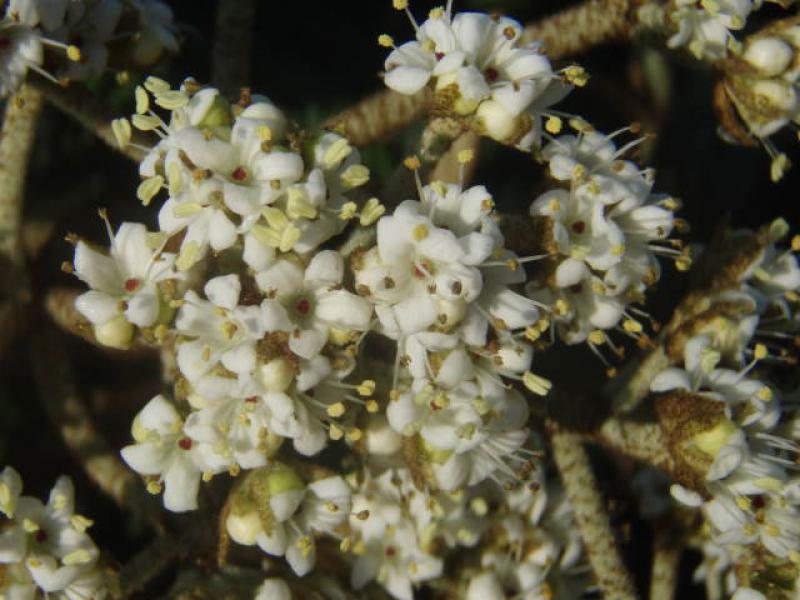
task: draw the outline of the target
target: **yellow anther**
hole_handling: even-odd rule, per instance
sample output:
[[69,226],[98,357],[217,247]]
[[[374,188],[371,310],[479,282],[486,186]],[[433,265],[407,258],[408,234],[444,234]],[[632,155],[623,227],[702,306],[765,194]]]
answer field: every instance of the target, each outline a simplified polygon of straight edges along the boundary
[[366,400],[365,406],[368,413],[372,414],[376,414],[379,410],[380,407],[378,402],[374,399]]
[[548,204],[548,208],[550,212],[558,212],[561,210],[561,206],[560,202],[556,199],[552,199]]
[[768,351],[766,346],[762,343],[757,343],[754,348],[754,356],[756,360],[762,360],[768,356]]
[[404,10],[408,8],[409,4],[408,0],[393,0],[392,4],[395,10]]
[[544,396],[548,394],[552,387],[552,382],[527,370],[523,376],[523,383],[530,391],[537,395]]
[[356,389],[359,395],[366,397],[370,396],[374,394],[376,388],[376,384],[374,380],[365,379],[367,380],[362,381]]
[[151,481],[147,483],[146,488],[147,492],[153,495],[156,495],[160,493],[162,489],[162,487],[160,483],[156,481]]
[[154,76],[150,76],[145,79],[144,86],[146,90],[153,94],[157,94],[165,92],[170,90],[170,86],[169,83],[162,79]]
[[301,230],[291,223],[290,223],[282,230],[280,242],[278,247],[281,252],[286,252],[290,251],[301,236]]
[[78,514],[74,514],[70,519],[71,524],[74,529],[79,532],[85,532],[93,524],[92,520],[88,518]]
[[136,113],[141,114],[148,112],[149,108],[149,96],[145,89],[140,86],[136,86],[135,91]]
[[151,115],[136,114],[132,116],[132,123],[135,128],[141,131],[151,131],[156,129],[160,126],[160,122],[158,118]]
[[392,37],[386,34],[381,34],[378,38],[378,42],[380,46],[388,48],[394,46],[394,41]]
[[562,316],[566,315],[569,312],[570,308],[569,304],[563,299],[558,299],[554,305],[554,311],[557,315]]
[[370,173],[369,169],[364,165],[358,164],[354,164],[345,169],[340,176],[340,180],[345,189],[347,190],[362,186],[369,181]]
[[24,518],[22,522],[22,526],[24,530],[28,533],[34,533],[40,530],[39,524],[28,518]]
[[773,398],[773,394],[770,388],[766,386],[764,386],[757,392],[756,396],[761,400],[765,402],[769,401]]
[[339,214],[339,218],[344,221],[349,220],[353,218],[357,215],[358,211],[357,206],[355,202],[349,201],[344,204],[341,208]]
[[625,254],[625,250],[626,250],[625,246],[621,244],[619,244],[612,247],[611,251],[614,256],[621,256]]
[[163,92],[153,94],[156,96],[156,104],[161,107],[167,110],[175,110],[183,107],[187,105],[189,101],[187,94],[181,91],[175,90],[170,90]]
[[329,435],[330,439],[335,441],[340,439],[344,436],[344,431],[337,425],[334,423],[329,424]]
[[588,75],[584,68],[577,65],[573,65],[564,69],[563,73],[567,81],[579,87],[583,87],[588,81]]
[[465,164],[471,162],[474,158],[474,152],[471,148],[467,148],[458,152],[457,159],[460,164]]
[[363,436],[362,430],[356,427],[354,427],[347,431],[347,436],[350,441],[356,442],[360,440]]
[[77,62],[81,60],[82,56],[80,49],[77,46],[71,45],[67,47],[66,52],[67,56],[70,61]]
[[800,252],[800,235],[796,235],[792,238],[791,243],[791,250],[795,252]]
[[62,563],[67,566],[82,564],[85,564],[92,561],[92,556],[88,550],[84,549],[78,549],[69,553],[62,558]]
[[353,149],[348,140],[344,138],[340,138],[334,142],[327,148],[323,154],[322,161],[324,167],[328,169],[334,168],[338,166],[351,154]]
[[200,249],[199,244],[195,241],[190,241],[182,246],[181,251],[175,263],[176,266],[179,271],[185,271],[192,267],[196,263],[199,258]]
[[603,345],[606,341],[606,337],[605,333],[601,330],[594,330],[589,333],[588,339],[591,344],[598,345]]
[[770,167],[770,176],[772,181],[775,182],[779,181],[790,167],[791,163],[786,154],[780,153],[773,158]]
[[341,402],[337,402],[327,407],[326,411],[329,416],[335,418],[341,417],[346,411],[345,405]]
[[628,319],[624,321],[623,326],[624,330],[630,333],[638,333],[642,332],[643,328],[640,322],[633,319]]
[[410,170],[414,171],[418,170],[421,166],[421,161],[416,155],[405,158],[403,162],[404,166]]
[[427,238],[429,234],[429,230],[425,224],[419,223],[413,227],[412,232],[412,236],[415,241],[421,241]]
[[144,206],[148,206],[152,199],[160,190],[163,186],[164,182],[163,176],[158,175],[143,180],[137,188],[137,196],[141,201]]
[[563,124],[562,120],[556,116],[550,116],[547,120],[545,124],[545,128],[549,133],[554,134],[558,134],[562,130]]
[[273,133],[270,127],[266,125],[261,125],[256,130],[258,135],[262,142],[266,142],[271,141],[273,137]]
[[432,19],[437,19],[441,18],[444,14],[444,9],[441,7],[436,7],[432,9],[431,9],[429,13],[429,18]]
[[131,125],[129,121],[125,118],[120,118],[112,120],[111,124],[112,132],[119,147],[123,148],[130,143],[132,134]]
[[360,224],[363,226],[368,226],[374,223],[384,214],[386,209],[375,196],[368,200],[361,211],[360,218]]

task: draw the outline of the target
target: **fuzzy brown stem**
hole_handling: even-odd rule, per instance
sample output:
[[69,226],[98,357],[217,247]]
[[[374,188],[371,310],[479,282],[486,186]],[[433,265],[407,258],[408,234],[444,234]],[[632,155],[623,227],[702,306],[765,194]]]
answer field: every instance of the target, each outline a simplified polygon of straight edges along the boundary
[[578,54],[598,45],[609,42],[629,39],[638,23],[637,9],[642,4],[642,0],[591,0],[566,9],[527,26],[523,33],[523,42],[539,41],[543,43],[547,54],[551,58],[556,59]]
[[580,531],[587,551],[590,564],[595,574],[598,583],[606,598],[617,600],[636,599],[637,595],[633,581],[624,563],[613,532],[605,505],[589,462],[589,458],[579,434],[561,430],[556,423],[549,421],[548,426],[553,457],[562,479],[568,500],[573,509],[576,523]]
[[670,533],[665,531],[657,531],[654,542],[654,552],[651,575],[649,600],[674,600],[678,577],[678,573],[682,551],[681,546],[677,544]]
[[615,418],[611,418],[604,422],[595,437],[598,442],[609,449],[652,466],[662,469],[669,473],[674,469],[674,462],[670,454],[662,429],[658,423],[646,422],[639,422]]
[[250,80],[253,45],[254,18],[256,14],[257,4],[255,0],[219,0],[217,6],[215,34],[212,61],[212,81],[214,86],[230,98],[236,98],[242,87],[247,85]]

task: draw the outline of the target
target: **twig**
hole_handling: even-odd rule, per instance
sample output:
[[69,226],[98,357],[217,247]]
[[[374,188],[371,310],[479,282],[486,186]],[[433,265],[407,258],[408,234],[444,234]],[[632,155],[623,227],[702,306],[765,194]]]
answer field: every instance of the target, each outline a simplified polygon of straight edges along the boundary
[[562,479],[569,502],[573,509],[576,522],[587,550],[589,561],[597,579],[598,584],[603,591],[606,598],[617,600],[633,599],[637,597],[632,579],[624,563],[611,528],[608,515],[589,462],[589,458],[581,440],[580,434],[563,431],[554,422],[548,421],[548,427],[553,457]]
[[[477,154],[480,140],[480,136],[476,133],[472,131],[467,131],[462,134],[454,141],[450,147],[441,157],[436,164],[430,176],[430,181],[443,181],[449,183],[461,183],[466,187],[471,179],[472,174],[477,164]],[[460,181],[462,165],[458,159],[458,154],[464,150],[471,150],[475,156],[472,160],[463,165],[464,172],[463,181]]]
[[47,101],[91,131],[111,148],[136,162],[140,162],[146,154],[137,145],[150,145],[149,141],[139,134],[138,131],[134,131],[133,142],[122,149],[118,144],[111,128],[112,117],[104,114],[102,110],[95,106],[96,101],[91,95],[75,86],[66,89],[58,87],[46,81],[33,80],[32,85],[44,96]]
[[638,23],[637,10],[643,0],[590,0],[528,25],[523,32],[523,42],[542,41],[548,57],[556,59],[581,53],[594,46],[613,41],[629,39]]
[[617,418],[609,418],[599,429],[595,437],[598,442],[608,448],[652,466],[663,469],[669,473],[674,469],[674,463],[665,440],[663,431],[658,423],[647,422],[643,423]]
[[35,137],[36,127],[43,103],[41,95],[26,83],[19,91],[7,101],[0,140],[0,275],[3,281],[0,290],[0,354],[8,347],[19,329],[20,324],[19,313],[20,307],[28,303],[29,297],[27,276],[24,269],[24,251],[22,237],[22,216],[26,176]]
[[231,98],[236,98],[241,88],[247,85],[250,79],[253,42],[254,19],[257,6],[256,0],[219,0],[217,7],[215,32],[212,61],[212,81],[215,87]]
[[345,136],[355,145],[362,146],[380,142],[425,114],[429,108],[432,95],[428,88],[416,94],[408,96],[389,90],[380,91],[364,99],[354,106],[330,118],[323,124],[323,128],[333,130]]
[[662,528],[656,532],[654,543],[654,553],[652,565],[649,600],[674,600],[682,551],[681,545],[677,543],[672,534]]
[[81,399],[61,336],[51,327],[45,326],[43,331],[32,337],[30,355],[40,398],[52,423],[60,432],[67,447],[81,463],[89,477],[110,497],[121,507],[127,508],[155,524],[157,520],[158,510],[150,510],[153,506],[153,499],[144,491],[144,487],[138,477],[122,463],[116,451],[109,447],[102,435],[97,431],[90,415]]
[[117,600],[124,600],[144,589],[146,585],[166,569],[178,556],[186,551],[186,542],[169,535],[163,535],[156,538],[143,550],[134,556],[129,562],[124,565],[119,574],[119,593],[116,597]]

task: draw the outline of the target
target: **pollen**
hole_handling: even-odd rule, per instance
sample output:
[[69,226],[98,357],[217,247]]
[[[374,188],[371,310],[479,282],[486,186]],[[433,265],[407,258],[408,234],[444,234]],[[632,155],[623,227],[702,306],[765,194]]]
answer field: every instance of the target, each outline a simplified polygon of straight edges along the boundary
[[418,242],[423,240],[427,238],[429,234],[429,231],[426,225],[420,223],[413,227],[412,232],[412,238]]

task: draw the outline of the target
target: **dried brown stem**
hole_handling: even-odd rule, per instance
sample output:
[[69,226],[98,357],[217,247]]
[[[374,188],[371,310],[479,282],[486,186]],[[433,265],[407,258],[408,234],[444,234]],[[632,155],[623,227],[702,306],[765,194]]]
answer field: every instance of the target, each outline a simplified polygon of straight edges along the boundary
[[111,148],[136,162],[140,162],[145,156],[144,151],[136,147],[136,144],[148,146],[150,142],[134,130],[133,143],[121,148],[118,144],[111,128],[112,117],[107,115],[101,107],[97,107],[95,98],[88,93],[75,86],[66,89],[56,86],[49,82],[36,80],[32,84],[44,97],[51,104],[91,131]]
[[543,43],[548,56],[555,59],[578,54],[603,43],[629,39],[638,23],[637,11],[643,0],[588,0],[587,2],[571,7],[527,26],[523,33],[523,42],[539,41]]
[[237,98],[241,88],[249,83],[251,72],[251,61],[253,50],[253,40],[254,22],[257,6],[256,0],[219,0],[217,6],[215,34],[212,61],[212,81],[214,86],[230,98]]
[[569,502],[573,509],[576,523],[580,531],[587,551],[590,564],[595,574],[598,583],[606,598],[618,600],[635,599],[637,595],[632,579],[624,563],[611,527],[607,511],[589,462],[589,458],[579,434],[561,430],[558,425],[551,421],[548,424],[553,458],[561,476]]

